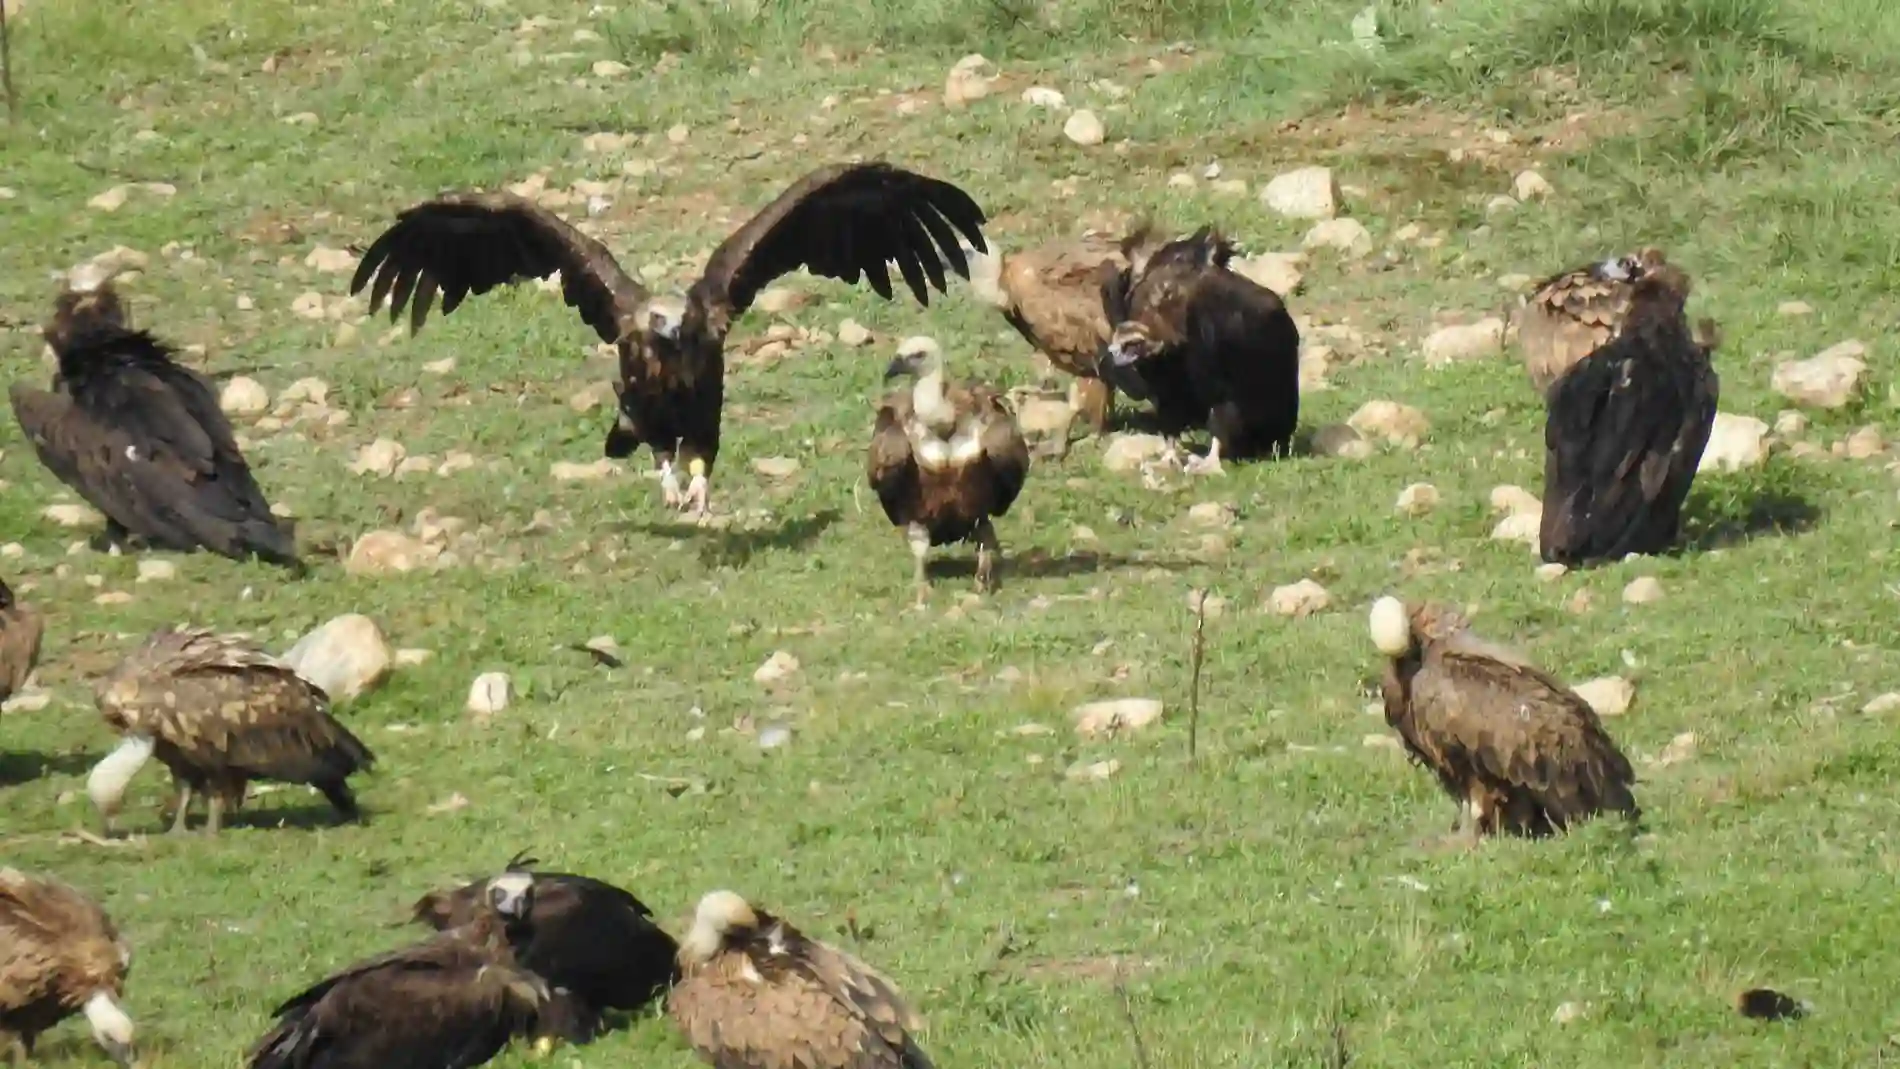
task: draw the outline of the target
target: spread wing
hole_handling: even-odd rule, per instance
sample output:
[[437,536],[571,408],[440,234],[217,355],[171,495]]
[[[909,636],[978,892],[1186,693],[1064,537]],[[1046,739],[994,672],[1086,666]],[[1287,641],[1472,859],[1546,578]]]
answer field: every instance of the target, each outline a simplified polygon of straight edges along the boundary
[[691,1044],[718,1069],[806,1069],[815,1065],[836,1069],[931,1069],[931,1063],[906,1032],[907,1011],[880,996],[890,988],[864,977],[847,991],[834,990],[821,973],[795,967],[759,971],[741,951],[729,951],[676,985],[669,997],[669,1008]]
[[873,431],[866,469],[867,480],[878,497],[885,513],[892,523],[902,525],[910,522],[918,503],[919,475],[908,436],[903,428],[911,413],[911,396],[909,391],[900,389],[891,393],[879,407]]
[[758,292],[776,278],[802,267],[817,275],[856,284],[862,276],[882,298],[893,298],[888,265],[895,262],[908,288],[920,303],[928,305],[927,284],[944,293],[946,286],[945,264],[960,277],[969,278],[969,266],[958,240],[959,233],[979,252],[987,249],[981,231],[985,213],[967,193],[952,184],[880,162],[825,167],[805,175],[713,251],[697,290],[707,302],[713,319],[728,322],[748,308]]
[[532,201],[507,193],[460,192],[407,208],[367,249],[351,281],[350,293],[358,293],[374,279],[369,306],[374,314],[388,298],[393,322],[409,306],[412,331],[421,329],[438,294],[443,315],[451,314],[469,294],[481,295],[503,285],[561,272],[564,299],[604,342],[613,343],[636,326],[636,314],[648,293],[624,271],[606,247]]
[[971,401],[984,425],[980,441],[992,482],[994,499],[993,514],[1000,516],[1006,514],[1025,482],[1030,462],[1029,448],[1012,414],[1000,395],[988,387],[972,387],[969,391]]

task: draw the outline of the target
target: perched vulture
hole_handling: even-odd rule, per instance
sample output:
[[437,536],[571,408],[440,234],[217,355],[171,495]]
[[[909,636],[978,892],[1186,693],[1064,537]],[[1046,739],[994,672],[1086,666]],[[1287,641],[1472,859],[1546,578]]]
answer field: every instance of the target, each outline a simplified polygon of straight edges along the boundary
[[[1100,377],[1098,362],[1103,347],[1110,341],[1112,328],[1103,305],[1101,279],[1105,263],[1113,272],[1127,268],[1129,259],[1120,242],[1091,232],[1076,240],[1061,240],[1013,252],[975,253],[971,258],[971,288],[980,300],[1000,310],[1012,327],[1057,368],[1075,378],[1069,390],[1069,406],[1088,421],[1098,435],[1105,433],[1113,410],[1114,387]],[[1134,232],[1144,254],[1162,242],[1143,226]]]
[[940,348],[930,338],[908,338],[886,371],[886,381],[906,378],[915,380],[889,393],[878,410],[867,461],[867,479],[891,522],[905,530],[914,558],[918,604],[927,601],[926,560],[931,547],[975,539],[977,546],[976,584],[982,592],[996,589],[996,556],[1001,552],[991,519],[1006,514],[1023,486],[1030,460],[1027,445],[1013,417],[996,392],[984,386],[946,384]]
[[910,1034],[921,1024],[892,982],[849,954],[807,937],[784,921],[753,907],[731,891],[714,891],[701,898],[692,929],[680,945],[682,978],[669,995],[669,1009],[691,1045],[717,1069],[932,1069],[932,1063]]
[[33,608],[18,603],[12,590],[4,581],[0,581],[0,703],[5,701],[23,687],[38,660],[44,625],[41,617]]
[[110,278],[83,280],[91,289],[63,291],[43,335],[58,359],[58,372],[50,392],[15,383],[9,391],[14,415],[44,466],[108,517],[108,538],[121,543],[133,534],[158,548],[185,552],[203,548],[240,561],[253,556],[302,572],[292,536],[275,517],[238,446],[215,393],[201,376],[174,361],[172,348],[145,331],[130,329]]
[[561,273],[564,298],[603,341],[619,347],[618,416],[605,441],[605,455],[621,459],[646,444],[670,476],[675,462],[698,472],[679,502],[705,512],[708,478],[719,448],[725,340],[732,325],[768,283],[799,268],[854,284],[862,278],[884,299],[892,299],[891,263],[920,303],[928,304],[927,285],[947,293],[945,267],[967,279],[970,270],[958,234],[982,252],[984,212],[967,193],[952,184],[880,162],[821,167],[799,179],[713,251],[701,275],[684,296],[651,294],[619,265],[605,246],[529,200],[506,193],[461,192],[407,208],[368,248],[350,284],[354,294],[372,282],[371,311],[389,298],[392,320],[410,307],[412,329],[420,329],[439,292],[446,316],[471,293],[481,295],[503,284]]
[[208,832],[217,834],[223,810],[240,808],[250,780],[265,780],[313,785],[347,821],[360,816],[347,778],[374,765],[374,754],[331,714],[326,692],[296,674],[290,667],[248,641],[198,628],[159,630],[95,684],[95,698],[107,724],[124,737],[117,748],[92,769],[87,791],[110,831],[131,779],[154,754],[171,772],[180,794],[172,832],[183,832],[194,791],[207,796]]
[[[511,928],[511,943],[519,965],[544,979],[553,989],[569,991],[593,1016],[607,1009],[634,1010],[658,996],[676,977],[677,942],[654,922],[649,908],[629,892],[603,881],[575,874],[529,871],[536,859],[519,857],[510,862],[506,874],[524,876],[533,884],[530,906],[524,917]],[[485,905],[485,896],[492,881],[477,881],[456,889],[434,891],[421,898],[414,907],[414,918],[440,931],[468,924]]]
[[74,888],[53,878],[29,875],[13,868],[0,866],[0,1056],[10,1052],[15,1063],[31,1055],[38,1035],[73,1015],[84,1014],[99,1045],[120,1065],[134,1065],[134,1024],[120,1004],[132,952],[101,907]]
[[1375,602],[1369,620],[1373,643],[1387,658],[1382,687],[1385,716],[1413,758],[1430,769],[1460,808],[1460,822],[1471,839],[1499,832],[1535,836],[1567,829],[1572,823],[1605,810],[1621,811],[1634,822],[1640,814],[1632,792],[1634,774],[1630,764],[1604,729],[1595,711],[1577,694],[1518,655],[1473,635],[1460,613],[1431,603],[1411,609],[1389,595]]
[[1144,256],[1131,239],[1125,245],[1131,263],[1120,271],[1103,271],[1102,293],[1109,320],[1115,324],[1102,365],[1103,377],[1130,396],[1153,401],[1161,432],[1172,440],[1192,428],[1205,427],[1213,440],[1209,454],[1186,463],[1189,472],[1218,472],[1222,458],[1245,459],[1289,451],[1299,415],[1299,334],[1278,294],[1229,269],[1233,246],[1217,232],[1205,226],[1188,237],[1172,241]]
[[467,1069],[489,1061],[517,1035],[546,1036],[561,1029],[559,1001],[541,978],[518,966],[510,949],[508,930],[531,910],[532,880],[525,872],[499,876],[486,886],[487,904],[474,911],[468,923],[440,933],[420,943],[356,963],[295,996],[271,1012],[279,1021],[250,1051],[247,1069]]
[[1545,477],[1539,551],[1545,561],[1575,566],[1667,551],[1679,538],[1681,513],[1713,426],[1720,388],[1709,345],[1692,335],[1683,310],[1691,283],[1673,264],[1647,268],[1633,258],[1603,263],[1596,270],[1608,279],[1634,279],[1628,312],[1620,333],[1564,373],[1547,397]]
[[[1633,288],[1630,279],[1606,276],[1598,262],[1566,270],[1533,286],[1519,315],[1518,344],[1532,384],[1540,394],[1548,395],[1551,385],[1572,366],[1618,334],[1627,313]],[[1666,259],[1662,250],[1648,246],[1624,258],[1645,270],[1662,265]]]

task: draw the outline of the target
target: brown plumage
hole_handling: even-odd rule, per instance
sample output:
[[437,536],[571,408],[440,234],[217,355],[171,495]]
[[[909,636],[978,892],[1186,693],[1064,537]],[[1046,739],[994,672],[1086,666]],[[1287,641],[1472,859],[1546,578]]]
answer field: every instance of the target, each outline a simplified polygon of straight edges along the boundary
[[1633,821],[1640,816],[1633,794],[1634,772],[1589,705],[1573,691],[1516,654],[1474,636],[1463,616],[1444,606],[1428,604],[1409,609],[1396,598],[1383,597],[1373,607],[1369,626],[1375,646],[1388,658],[1382,688],[1386,718],[1413,758],[1430,769],[1460,808],[1461,821],[1471,838],[1489,834],[1546,835],[1604,810],[1621,811]]
[[867,459],[867,479],[891,522],[904,530],[913,553],[918,604],[927,601],[926,562],[930,547],[975,539],[977,545],[976,583],[980,591],[996,589],[996,557],[1001,553],[991,518],[1005,515],[1023,487],[1030,461],[1027,445],[1012,415],[998,394],[987,386],[946,383],[939,347],[928,338],[908,339],[886,372],[886,380],[909,378],[915,381],[888,394],[878,410]]
[[1299,334],[1279,295],[1228,268],[1233,246],[1215,230],[1205,226],[1188,237],[1166,243],[1145,257],[1128,241],[1130,264],[1119,272],[1104,268],[1101,288],[1109,320],[1115,324],[1101,364],[1101,374],[1125,394],[1153,402],[1160,431],[1171,440],[1194,428],[1206,427],[1213,441],[1208,456],[1189,462],[1189,471],[1218,471],[1221,458],[1244,459],[1285,453],[1291,446],[1299,409]]
[[360,813],[346,779],[373,766],[374,754],[331,714],[326,693],[250,641],[200,628],[159,630],[95,685],[95,699],[108,725],[124,737],[119,747],[93,768],[87,789],[110,829],[132,777],[154,753],[171,772],[180,792],[173,832],[183,831],[194,791],[207,796],[208,832],[217,833],[224,810],[241,807],[247,785],[255,779],[315,786],[345,819],[356,820]]
[[683,977],[668,997],[670,1013],[696,1051],[717,1069],[931,1069],[932,1063],[912,1037],[920,1022],[892,982],[853,956],[803,935],[788,923],[754,907],[730,891],[715,891],[701,898],[692,929],[681,944],[680,961]]
[[38,661],[44,626],[43,620],[36,610],[17,601],[12,590],[4,581],[0,581],[0,702],[4,702],[23,687]]
[[50,390],[38,390],[18,381],[9,389],[13,413],[44,467],[108,517],[108,535],[119,542],[134,534],[159,548],[185,552],[203,548],[240,561],[253,556],[301,571],[292,536],[274,515],[242,454],[214,392],[201,376],[175,362],[173,349],[149,333],[131,329],[110,279],[86,291],[63,291],[43,336],[58,358],[59,371]]
[[1630,553],[1656,554],[1671,549],[1679,540],[1681,513],[1713,427],[1719,395],[1719,379],[1711,364],[1709,346],[1690,332],[1684,308],[1691,283],[1673,264],[1647,268],[1631,259],[1598,265],[1608,277],[1634,277],[1628,312],[1619,334],[1570,368],[1552,387],[1547,398],[1546,461],[1539,549],[1544,560],[1574,567],[1619,559]]
[[37,1036],[71,1016],[84,1014],[99,1045],[121,1065],[133,1065],[134,1025],[120,1005],[132,952],[102,908],[75,888],[51,877],[29,875],[13,868],[0,867],[0,1056],[11,1052],[16,1061],[32,1054]]
[[488,1062],[516,1036],[569,1034],[565,1008],[543,979],[518,965],[511,949],[509,930],[525,916],[533,897],[526,874],[498,876],[486,886],[488,901],[463,924],[419,943],[358,962],[287,1000],[271,1012],[280,1020],[250,1050],[248,1069],[467,1069]]
[[[371,311],[389,297],[392,319],[410,307],[412,329],[420,329],[438,293],[446,315],[466,298],[519,280],[561,273],[564,297],[603,341],[619,346],[618,416],[604,443],[607,457],[626,457],[644,443],[661,462],[668,502],[706,510],[707,482],[719,448],[725,340],[733,323],[771,280],[798,269],[855,284],[862,278],[887,301],[893,296],[889,267],[893,262],[919,303],[928,304],[928,287],[946,291],[946,268],[967,279],[970,270],[957,236],[983,251],[983,211],[957,186],[881,162],[821,167],[800,178],[713,251],[700,277],[683,297],[653,296],[620,266],[605,246],[532,202],[506,193],[456,193],[409,208],[369,246],[350,286],[353,294],[372,282]],[[672,478],[674,462],[691,471],[699,460],[693,483],[682,496]]]
[[[1098,364],[1102,348],[1109,342],[1113,324],[1108,321],[1102,297],[1102,270],[1120,272],[1131,262],[1120,241],[1089,232],[1078,239],[1053,241],[1036,247],[1009,252],[996,250],[972,255],[972,290],[980,300],[998,309],[1015,330],[1057,368],[1076,378],[1069,390],[1069,405],[1099,434],[1106,433],[1113,407],[1114,387],[1099,376]],[[1135,256],[1147,256],[1164,241],[1143,225],[1134,231]]]
[[[1620,332],[1634,286],[1628,279],[1606,277],[1597,261],[1563,271],[1534,285],[1519,312],[1517,341],[1530,380],[1539,394],[1547,394],[1552,384],[1579,361]],[[1664,264],[1667,258],[1661,248],[1645,247],[1622,258],[1644,270]]]

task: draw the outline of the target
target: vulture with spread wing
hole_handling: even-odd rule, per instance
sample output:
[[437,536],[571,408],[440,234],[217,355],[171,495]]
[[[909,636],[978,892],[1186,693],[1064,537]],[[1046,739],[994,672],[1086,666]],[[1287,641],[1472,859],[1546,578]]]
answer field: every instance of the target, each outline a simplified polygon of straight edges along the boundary
[[[1517,341],[1530,379],[1538,393],[1548,395],[1549,389],[1568,369],[1614,337],[1621,329],[1634,287],[1628,278],[1606,276],[1599,261],[1563,271],[1533,286],[1519,314]],[[1624,258],[1644,271],[1667,262],[1662,250],[1647,246]]]
[[1543,560],[1573,566],[1617,560],[1631,553],[1655,554],[1669,550],[1679,540],[1681,512],[1714,425],[1720,382],[1711,362],[1713,328],[1704,326],[1704,341],[1692,334],[1684,313],[1690,279],[1672,264],[1645,267],[1639,259],[1625,258],[1597,266],[1605,278],[1632,281],[1629,309],[1619,333],[1564,373],[1547,394],[1546,457],[1540,549]]
[[[569,992],[594,1016],[607,1009],[635,1010],[669,987],[676,975],[677,942],[654,922],[650,909],[631,893],[604,881],[576,874],[530,871],[534,858],[516,857],[505,872],[529,878],[533,890],[528,911],[511,930],[511,942],[519,965],[543,978],[552,988]],[[455,889],[434,891],[421,898],[414,907],[414,918],[441,931],[465,925],[484,907],[491,881],[477,881]]]
[[1629,762],[1606,732],[1595,711],[1576,693],[1517,654],[1475,636],[1460,613],[1433,603],[1409,609],[1399,599],[1387,596],[1374,603],[1369,622],[1373,643],[1387,659],[1382,686],[1385,715],[1413,759],[1430,769],[1460,809],[1460,822],[1471,839],[1500,832],[1531,836],[1551,834],[1602,811],[1620,811],[1633,821],[1640,816],[1632,791],[1635,776]]
[[15,1063],[31,1055],[38,1036],[69,1017],[84,1014],[98,1043],[115,1061],[128,1068],[134,1064],[134,1024],[120,1003],[132,952],[100,905],[68,884],[49,877],[30,875],[12,867],[0,867],[0,1056],[10,1052]]
[[38,661],[44,626],[41,615],[31,607],[18,602],[13,591],[4,581],[0,581],[0,702],[4,702],[23,687]]
[[58,359],[58,373],[50,391],[15,383],[9,391],[14,415],[45,468],[107,516],[109,538],[122,542],[134,534],[157,548],[182,551],[204,548],[239,561],[254,556],[301,572],[293,538],[273,513],[239,448],[215,393],[201,376],[175,362],[173,348],[146,332],[130,329],[111,279],[84,279],[59,295],[54,317],[42,333]]
[[295,996],[272,1011],[278,1022],[251,1050],[247,1069],[469,1069],[489,1061],[517,1036],[566,1034],[561,1001],[541,978],[517,965],[508,932],[531,911],[532,880],[525,872],[497,877],[484,888],[485,901],[464,925],[441,932],[420,943],[356,963]]
[[[981,301],[998,309],[1013,328],[1054,366],[1074,378],[1069,391],[1069,407],[1087,421],[1098,436],[1106,433],[1113,408],[1114,386],[1101,378],[1098,363],[1102,348],[1110,341],[1113,324],[1109,323],[1102,298],[1103,270],[1120,272],[1131,262],[1120,241],[1092,233],[1075,240],[1060,240],[1008,253],[999,249],[971,255],[971,289]],[[1144,225],[1133,232],[1139,255],[1147,255],[1163,241]]]
[[803,935],[788,923],[754,907],[730,891],[713,891],[700,899],[692,929],[680,945],[682,978],[669,995],[669,1009],[691,1045],[717,1069],[931,1069],[932,1063],[912,1036],[921,1023],[890,980],[849,954]]
[[928,598],[926,563],[930,548],[973,539],[977,546],[976,584],[985,593],[996,589],[996,558],[1001,552],[991,518],[1005,515],[1023,487],[1030,461],[1027,445],[1012,415],[997,392],[985,386],[947,383],[940,348],[930,338],[908,338],[886,372],[886,381],[908,378],[914,381],[888,394],[878,410],[867,460],[867,478],[890,522],[904,530],[914,557],[917,600],[921,606]]
[[200,628],[159,630],[95,684],[95,699],[107,724],[123,737],[121,743],[91,771],[86,789],[110,831],[132,778],[154,754],[171,772],[180,794],[172,832],[183,831],[194,792],[206,796],[208,832],[217,834],[224,810],[241,807],[248,784],[257,779],[315,786],[346,821],[361,815],[347,779],[375,763],[371,751],[332,715],[326,693],[250,641]]
[[[958,235],[982,251],[984,213],[966,192],[947,182],[880,162],[822,167],[799,179],[719,246],[684,297],[652,295],[619,265],[604,245],[532,202],[511,194],[467,192],[443,196],[408,209],[368,247],[351,283],[352,294],[371,284],[372,312],[388,298],[393,319],[409,307],[412,327],[419,330],[439,293],[445,315],[467,298],[522,279],[561,274],[564,297],[594,332],[619,350],[618,414],[603,447],[607,457],[625,458],[644,443],[660,459],[667,502],[705,512],[710,472],[719,449],[726,337],[734,322],[768,283],[797,269],[855,284],[863,279],[886,300],[893,298],[890,263],[919,302],[928,305],[928,286],[946,293],[946,268],[967,279],[970,271]],[[683,495],[673,477],[675,462],[694,474]]]
[[1246,459],[1288,452],[1297,425],[1299,401],[1299,333],[1280,296],[1229,268],[1233,246],[1217,232],[1205,226],[1188,237],[1169,242],[1149,254],[1127,242],[1129,265],[1119,271],[1103,270],[1102,294],[1109,321],[1115,324],[1102,363],[1102,375],[1124,393],[1153,402],[1161,432],[1172,441],[1190,429],[1205,427],[1213,440],[1208,455],[1187,462],[1188,472],[1218,472],[1222,458]]

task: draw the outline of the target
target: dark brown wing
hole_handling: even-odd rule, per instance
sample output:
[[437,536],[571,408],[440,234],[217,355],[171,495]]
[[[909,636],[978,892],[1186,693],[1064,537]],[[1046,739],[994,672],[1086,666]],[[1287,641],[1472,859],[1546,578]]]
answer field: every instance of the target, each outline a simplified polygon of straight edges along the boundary
[[679,950],[674,940],[655,924],[646,905],[626,890],[588,877],[565,874],[535,874],[533,904],[526,937],[516,946],[520,964],[557,987],[568,989],[590,1006],[630,1010],[638,1008],[661,992],[676,976],[675,956]]
[[881,297],[894,296],[887,265],[894,262],[917,301],[928,306],[927,285],[946,291],[945,262],[959,276],[969,278],[969,266],[958,241],[959,233],[979,252],[987,249],[981,231],[986,215],[968,194],[952,184],[880,162],[825,167],[805,175],[721,244],[712,254],[695,292],[714,322],[728,323],[749,307],[758,292],[776,278],[802,267],[817,275],[856,284],[862,276]]
[[980,441],[992,484],[992,515],[1000,516],[1006,514],[1023,487],[1030,464],[1029,448],[1012,414],[995,390],[979,386],[968,390],[970,402],[984,424]]
[[24,605],[15,604],[10,607],[0,609],[0,701],[4,701],[22,687],[38,661],[44,627],[42,618],[36,610]]
[[612,343],[636,327],[636,315],[648,293],[623,270],[606,247],[532,201],[507,193],[460,192],[431,200],[402,211],[395,222],[371,243],[351,280],[350,293],[358,293],[374,278],[369,307],[374,314],[388,297],[393,322],[408,304],[412,331],[421,329],[439,292],[444,316],[453,312],[469,294],[482,295],[500,286],[561,272],[565,304],[574,308],[603,341]]
[[118,990],[129,959],[129,950],[121,943],[113,924],[97,903],[73,887],[58,880],[31,875],[14,868],[0,867],[0,1008],[23,1006],[50,992],[62,979],[87,990]]
[[1099,349],[1108,341],[1111,325],[1105,313],[1101,289],[1101,273],[1104,265],[1117,270],[1128,263],[1115,244],[1099,238],[1069,242],[1057,242],[1006,256],[999,272],[999,286],[1009,302],[1004,316],[1031,344],[1048,356],[1052,363],[1070,373],[1093,378]]
[[919,504],[919,474],[909,439],[903,428],[911,413],[911,395],[909,389],[900,389],[889,394],[878,410],[867,459],[866,471],[867,479],[891,523],[901,526],[914,522]]

